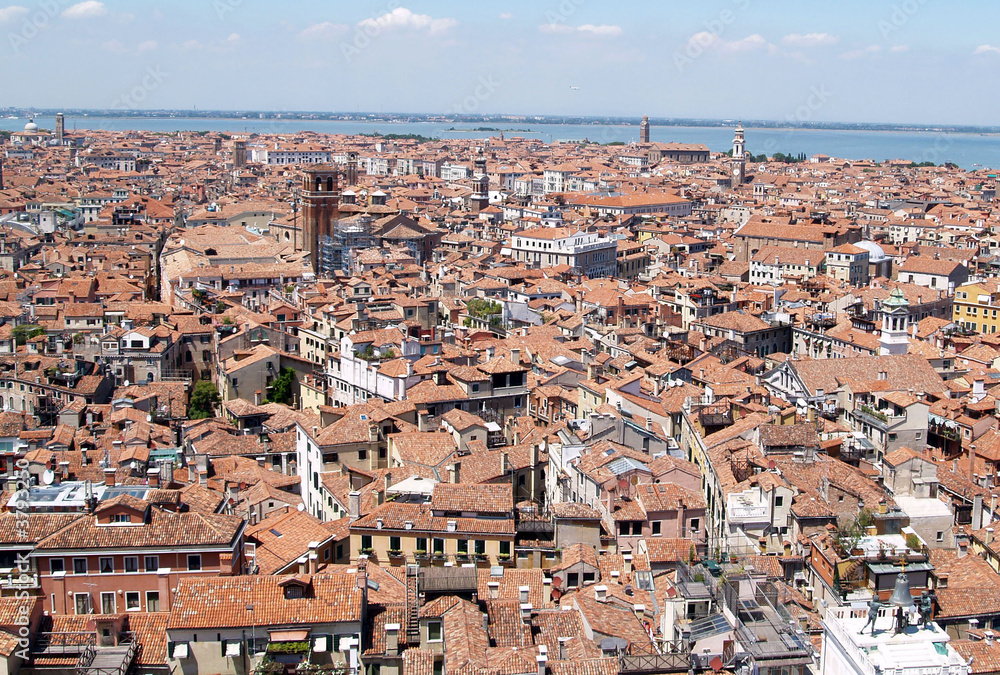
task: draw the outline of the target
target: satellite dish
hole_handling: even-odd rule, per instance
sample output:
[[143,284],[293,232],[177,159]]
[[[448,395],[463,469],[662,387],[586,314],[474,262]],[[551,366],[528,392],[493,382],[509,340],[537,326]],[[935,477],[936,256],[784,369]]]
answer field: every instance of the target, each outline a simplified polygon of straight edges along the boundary
[[130,384],[129,380],[126,379],[123,384],[126,387],[128,387]]
[[43,484],[48,485],[52,485],[54,481],[55,477],[54,471],[50,469],[46,469],[42,476],[42,480]]
[[151,422],[152,420],[152,416],[149,414],[147,414],[146,419],[147,422]]
[[297,507],[297,510],[301,512],[305,510],[304,504],[300,503]]

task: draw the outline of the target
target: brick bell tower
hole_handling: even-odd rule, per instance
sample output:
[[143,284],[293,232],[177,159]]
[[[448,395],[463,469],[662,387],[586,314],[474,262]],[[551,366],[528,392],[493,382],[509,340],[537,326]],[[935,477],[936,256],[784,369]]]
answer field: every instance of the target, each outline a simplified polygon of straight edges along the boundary
[[339,186],[339,170],[332,166],[316,165],[303,170],[301,195],[302,201],[302,242],[303,250],[309,250],[312,270],[318,273],[320,266],[320,243],[324,236],[332,236],[334,224],[338,216],[340,195]]

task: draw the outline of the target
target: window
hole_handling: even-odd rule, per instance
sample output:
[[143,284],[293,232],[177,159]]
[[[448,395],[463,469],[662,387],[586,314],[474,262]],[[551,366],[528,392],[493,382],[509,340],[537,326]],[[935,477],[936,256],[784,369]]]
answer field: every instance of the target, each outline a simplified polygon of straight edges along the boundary
[[579,586],[579,574],[574,572],[567,574],[567,588],[574,588]]
[[358,460],[366,460],[367,458],[367,451],[362,449],[358,451]]
[[690,531],[693,533],[699,531],[700,519],[691,519],[690,524]]
[[361,548],[362,552],[371,551],[373,547],[373,540],[371,535],[362,535],[361,540]]
[[427,538],[416,538],[416,550],[419,552],[427,552]]
[[73,570],[74,574],[86,574],[88,570],[87,559],[85,558],[73,558]]
[[779,495],[775,497],[775,507],[782,507],[783,505],[783,496]]
[[140,600],[140,594],[136,591],[125,592],[125,607],[126,611],[141,611]]
[[436,554],[443,554],[445,545],[443,538],[433,538],[433,552]]
[[159,567],[158,556],[144,556],[144,568],[145,572],[154,572],[158,571]]
[[189,554],[187,557],[187,567],[188,571],[201,571],[202,567],[202,560],[200,554]]
[[52,558],[49,562],[50,573],[65,572],[65,564],[63,558]]
[[442,623],[439,621],[431,621],[427,623],[428,633],[428,642],[438,642],[442,641]]
[[468,540],[460,539],[457,542],[457,554],[468,554]]
[[146,608],[148,612],[156,612],[160,611],[159,606],[159,593],[156,591],[146,591]]
[[478,555],[485,555],[486,551],[486,540],[475,540],[475,553]]
[[661,534],[661,521],[651,521],[651,534],[655,536]]
[[509,541],[500,541],[499,544],[499,551],[501,555],[510,556],[511,546]]
[[85,593],[75,593],[74,598],[75,614],[88,614],[92,613],[91,598],[89,594]]
[[936,534],[936,542],[943,542],[944,540],[944,532],[942,531],[937,531]]
[[100,571],[101,574],[109,574],[114,572],[113,558],[109,557],[102,557],[99,559]]
[[101,613],[107,615],[116,613],[116,601],[114,592],[101,592]]

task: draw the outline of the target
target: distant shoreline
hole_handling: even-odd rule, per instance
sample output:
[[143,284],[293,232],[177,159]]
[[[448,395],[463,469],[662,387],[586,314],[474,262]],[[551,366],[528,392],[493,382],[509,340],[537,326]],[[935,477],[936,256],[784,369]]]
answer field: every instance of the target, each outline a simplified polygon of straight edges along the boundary
[[[49,117],[63,111],[67,118],[83,118],[171,120],[226,120],[252,122],[348,122],[374,124],[427,123],[480,125],[498,124],[631,127],[638,127],[640,118],[611,117],[512,115],[448,116],[411,113],[376,113],[253,111],[142,110],[52,109],[32,109],[7,107],[0,109],[0,118],[16,115],[19,119],[30,116]],[[807,123],[748,119],[741,122],[746,129],[778,129],[820,131],[871,131],[940,134],[971,134],[1000,135],[1000,126],[930,124],[826,122]],[[723,128],[736,126],[741,121],[726,119],[685,118],[650,118],[650,125],[656,127]],[[510,130],[515,133],[540,133],[524,130]]]

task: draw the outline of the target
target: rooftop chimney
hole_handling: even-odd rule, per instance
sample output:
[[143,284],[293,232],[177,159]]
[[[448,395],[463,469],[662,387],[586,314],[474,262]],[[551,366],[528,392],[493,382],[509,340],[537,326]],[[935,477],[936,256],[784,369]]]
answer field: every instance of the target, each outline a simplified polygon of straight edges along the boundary
[[109,467],[104,469],[104,482],[105,486],[112,487],[115,485],[115,481],[116,469]]
[[519,603],[529,603],[530,586],[524,585],[519,587]]
[[607,598],[607,594],[608,588],[604,585],[595,586],[595,597],[597,601],[601,602],[605,602]]
[[399,640],[400,624],[395,623],[385,625],[386,641],[386,656],[397,656],[399,653]]
[[361,493],[356,490],[349,493],[349,522],[353,523],[360,518],[360,505]]
[[460,471],[461,463],[457,461],[452,464],[448,466],[449,482],[453,484],[458,484],[460,481]]

